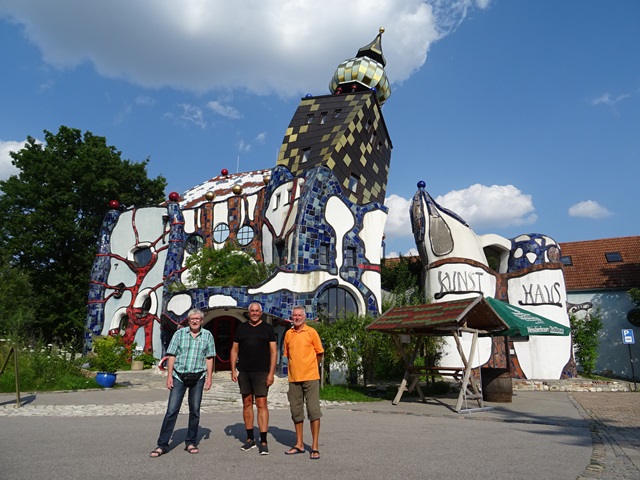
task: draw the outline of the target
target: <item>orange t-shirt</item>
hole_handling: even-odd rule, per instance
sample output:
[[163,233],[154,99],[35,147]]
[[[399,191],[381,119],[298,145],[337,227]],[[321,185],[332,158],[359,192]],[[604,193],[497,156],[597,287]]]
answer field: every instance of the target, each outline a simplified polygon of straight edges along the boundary
[[305,324],[299,331],[294,328],[289,329],[285,334],[284,341],[284,355],[289,358],[288,369],[288,378],[290,382],[300,382],[320,379],[317,356],[324,352],[320,338],[316,330]]

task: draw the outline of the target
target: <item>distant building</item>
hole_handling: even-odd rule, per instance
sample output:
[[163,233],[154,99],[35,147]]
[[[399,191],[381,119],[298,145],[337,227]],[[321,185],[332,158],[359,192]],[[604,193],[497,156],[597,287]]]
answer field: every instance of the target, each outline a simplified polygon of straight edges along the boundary
[[[221,174],[179,195],[174,191],[165,206],[121,209],[115,200],[102,225],[97,255],[92,269],[86,326],[85,348],[90,348],[92,335],[123,334],[127,345],[135,342],[159,358],[163,352],[162,345],[182,323],[191,307],[205,311],[205,327],[213,332],[217,348],[216,369],[229,369],[229,354],[237,323],[246,321],[244,314],[251,301],[262,303],[266,320],[275,326],[280,344],[293,306],[303,305],[312,319],[321,314],[330,318],[345,312],[378,315],[381,306],[380,267],[384,226],[388,210],[384,205],[392,146],[380,107],[391,95],[381,47],[382,29],[373,42],[360,49],[355,57],[341,62],[329,83],[330,95],[303,97],[284,135],[276,166],[271,169],[234,174],[222,169]],[[258,261],[279,266],[268,280],[253,286],[212,285],[199,288],[190,284],[184,260],[205,246],[219,248],[232,241]]]
[[[627,313],[635,306],[627,292],[632,288],[640,288],[640,236],[561,243],[562,260],[570,310],[580,317],[599,310],[604,326],[600,336],[599,355],[596,365],[596,372],[612,374],[626,378],[632,378],[629,354],[629,347],[622,342],[622,330],[635,327],[627,321]],[[631,345],[631,353],[634,363],[636,377],[640,377],[640,345],[640,329],[635,328],[635,336],[636,344]]]

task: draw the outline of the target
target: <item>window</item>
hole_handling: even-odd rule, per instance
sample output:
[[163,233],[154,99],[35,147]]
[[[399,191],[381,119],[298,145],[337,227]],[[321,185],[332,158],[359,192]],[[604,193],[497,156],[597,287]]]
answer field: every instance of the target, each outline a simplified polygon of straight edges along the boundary
[[306,122],[307,124],[311,124],[313,121],[314,115],[312,114],[308,115],[307,114]]
[[305,163],[309,160],[310,156],[310,148],[306,148],[302,149],[302,158],[301,163]]
[[327,266],[329,265],[329,258],[328,253],[329,249],[328,245],[324,244],[321,244],[319,248],[319,256],[318,261],[320,265]]
[[336,119],[340,117],[341,115],[341,109],[336,109],[338,110],[335,110],[333,115],[333,119]]
[[355,267],[357,263],[356,247],[347,247],[345,253],[346,259],[345,257],[345,262],[347,267]]
[[237,240],[240,245],[245,246],[249,244],[252,240],[254,236],[254,232],[251,226],[245,225],[238,231],[237,236]]
[[204,243],[204,239],[198,234],[190,234],[185,243],[185,250],[191,255],[197,253],[202,247]]
[[573,265],[572,258],[571,256],[562,256],[560,260],[563,265],[567,266],[571,266]]
[[150,263],[152,259],[153,255],[152,248],[146,247],[136,249],[133,253],[134,262],[137,267],[144,267]]
[[213,233],[213,238],[214,242],[219,243],[223,243],[228,238],[229,234],[229,226],[224,223],[220,223],[214,228]]
[[320,316],[323,320],[331,323],[348,313],[353,313],[358,314],[357,304],[352,294],[343,288],[339,287],[330,287],[323,291],[318,298],[318,309]]
[[622,262],[623,260],[620,252],[606,252],[605,255],[606,259],[608,263]]
[[325,124],[326,120],[327,112],[322,112],[320,118],[320,123],[321,125]]
[[291,196],[292,194],[292,187],[289,187],[287,190],[286,196],[285,196],[283,205],[289,205]]
[[355,192],[360,181],[360,180],[359,176],[355,174],[351,174],[349,181],[349,190]]
[[273,198],[273,210],[275,210],[279,208],[280,200],[280,193],[277,193]]

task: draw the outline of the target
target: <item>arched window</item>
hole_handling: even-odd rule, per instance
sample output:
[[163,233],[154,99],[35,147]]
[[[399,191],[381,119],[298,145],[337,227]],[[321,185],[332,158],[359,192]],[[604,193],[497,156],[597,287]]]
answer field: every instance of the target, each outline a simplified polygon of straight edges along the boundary
[[359,314],[355,298],[351,293],[342,287],[329,287],[322,292],[318,298],[318,311],[320,316],[325,320],[329,322],[333,322],[338,318],[348,313]]

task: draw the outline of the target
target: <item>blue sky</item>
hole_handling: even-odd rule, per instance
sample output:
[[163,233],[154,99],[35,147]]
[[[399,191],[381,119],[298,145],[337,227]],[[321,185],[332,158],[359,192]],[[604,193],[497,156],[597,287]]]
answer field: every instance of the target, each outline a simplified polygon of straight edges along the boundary
[[156,0],[89,2],[82,0],[0,0],[0,108],[0,179],[16,173],[7,152],[19,149],[28,135],[42,140],[44,129],[55,133],[62,124],[102,136],[132,162],[150,158],[149,173],[168,178],[168,191],[182,192],[218,174],[222,169],[246,171],[272,167],[289,120],[303,94],[324,95],[336,66],[374,38],[380,26],[387,28],[382,41],[392,93],[383,110],[394,148],[388,187],[387,253],[407,252],[414,247],[409,224],[408,206],[418,180],[425,180],[429,193],[446,207],[457,212],[479,233],[494,233],[510,238],[522,233],[544,233],[561,242],[637,235],[640,216],[635,193],[640,171],[640,2],[593,0],[537,1],[479,0],[353,0],[349,2],[281,0],[246,1]]

